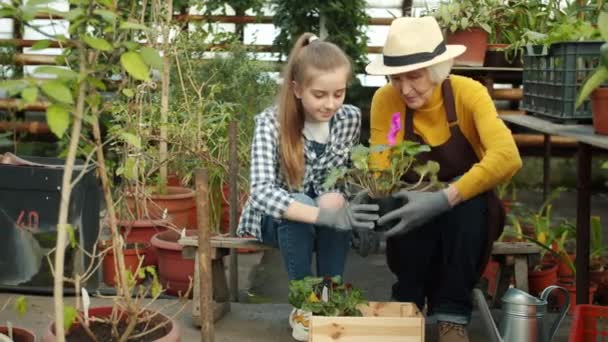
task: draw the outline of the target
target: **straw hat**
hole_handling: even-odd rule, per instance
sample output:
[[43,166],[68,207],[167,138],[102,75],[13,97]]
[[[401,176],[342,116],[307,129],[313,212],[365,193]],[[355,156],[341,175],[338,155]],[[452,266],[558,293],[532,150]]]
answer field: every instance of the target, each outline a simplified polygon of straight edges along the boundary
[[386,75],[397,74],[424,68],[456,57],[465,52],[466,47],[462,45],[446,45],[440,28],[434,17],[427,16],[419,18],[409,17],[398,18],[392,21],[382,55],[366,67],[367,73],[374,75]]

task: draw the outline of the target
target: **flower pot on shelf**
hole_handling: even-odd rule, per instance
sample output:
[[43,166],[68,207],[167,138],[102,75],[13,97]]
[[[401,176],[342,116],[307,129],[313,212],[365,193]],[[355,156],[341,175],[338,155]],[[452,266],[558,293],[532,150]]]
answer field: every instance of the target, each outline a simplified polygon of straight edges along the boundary
[[[561,256],[563,257],[558,259],[558,265],[557,274],[559,279],[562,279],[566,281],[569,281],[573,279],[575,275],[573,271],[569,266],[567,262],[565,262],[562,258],[566,256]],[[576,256],[572,254],[568,254],[567,256],[574,265],[576,258]]]
[[593,121],[593,126],[595,133],[603,135],[608,135],[608,87],[601,87],[594,90],[591,95],[591,101]]
[[[32,331],[22,328],[12,326],[12,340],[15,342],[36,342],[36,337]],[[3,335],[9,336],[8,326],[0,326],[0,333],[5,334]]]
[[488,34],[487,32],[480,28],[473,28],[466,30],[460,30],[448,34],[446,38],[448,44],[466,45],[467,50],[455,59],[455,65],[479,67],[483,66],[487,48]]
[[[151,332],[142,340],[148,341],[167,342],[175,342],[180,341],[180,335],[179,326],[176,321],[160,313],[146,310],[145,315],[149,316],[151,321],[145,321],[137,324],[135,331],[143,331],[146,329],[151,330],[151,328],[164,323],[166,325]],[[111,335],[112,330],[110,325],[105,322],[91,322],[89,328],[96,336],[98,341],[109,341],[114,340]],[[71,342],[90,341],[91,339],[78,323],[74,323],[66,335],[66,341]],[[112,311],[112,307],[96,307],[89,309],[89,317],[94,317],[105,318],[111,315]],[[50,323],[43,336],[43,342],[55,342],[56,338],[55,334],[54,323]],[[121,333],[120,326],[124,331],[125,325],[119,325],[119,333]]]
[[488,43],[484,60],[484,67],[493,67],[516,68],[521,68],[522,64],[521,53],[517,53],[513,56],[512,60],[508,60],[505,51],[509,44],[489,44]]
[[[145,257],[150,245],[149,243],[126,243],[123,250],[126,269],[131,272],[134,276],[140,261],[140,257]],[[110,248],[103,258],[102,264],[103,280],[109,286],[116,286],[116,276],[115,259],[113,250]],[[143,283],[143,279],[135,277],[137,284]],[[102,248],[107,248],[102,244]]]
[[[158,233],[151,238],[151,243],[156,249],[158,257],[158,270],[159,280],[168,295],[183,296],[189,288],[190,280],[194,275],[194,259],[184,259],[182,256],[182,247],[178,242],[180,234],[172,230]],[[189,230],[185,232],[187,236],[192,236],[197,234],[197,230]],[[189,295],[192,296],[192,290]]]
[[590,270],[589,277],[590,281],[597,284],[596,299],[599,304],[604,305],[608,305],[608,270]]

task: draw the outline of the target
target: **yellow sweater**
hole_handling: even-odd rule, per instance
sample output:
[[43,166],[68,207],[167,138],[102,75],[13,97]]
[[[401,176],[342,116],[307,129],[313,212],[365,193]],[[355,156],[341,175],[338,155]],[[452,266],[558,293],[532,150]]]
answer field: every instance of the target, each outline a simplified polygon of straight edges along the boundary
[[[470,170],[457,180],[453,184],[465,200],[493,188],[498,184],[508,180],[521,168],[522,162],[511,132],[498,116],[495,106],[485,87],[478,82],[466,77],[450,75],[454,96],[455,106],[459,128],[474,150],[480,161],[472,166]],[[435,89],[428,103],[416,111],[414,118],[414,130],[430,147],[444,144],[450,136],[440,84]],[[391,85],[387,84],[375,92],[372,102],[371,110],[370,145],[388,144],[387,136],[390,127],[391,115],[395,112],[402,112],[402,123],[404,123],[405,105],[399,94]],[[389,166],[386,154],[375,154],[372,158],[372,164],[383,169]],[[399,132],[397,141],[403,141],[405,128]]]

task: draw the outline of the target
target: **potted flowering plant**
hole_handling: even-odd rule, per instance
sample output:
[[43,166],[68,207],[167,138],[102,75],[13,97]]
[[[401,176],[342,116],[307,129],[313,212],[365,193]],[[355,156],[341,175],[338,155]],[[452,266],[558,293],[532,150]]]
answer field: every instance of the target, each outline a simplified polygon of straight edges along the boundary
[[[387,136],[388,144],[369,147],[360,144],[355,146],[351,152],[352,167],[335,168],[328,176],[324,184],[325,188],[332,188],[336,183],[341,182],[348,188],[353,187],[367,190],[368,198],[364,201],[379,204],[379,215],[383,215],[404,204],[398,199],[390,196],[398,190],[423,191],[433,190],[442,186],[437,177],[440,166],[436,161],[429,161],[420,164],[415,157],[421,153],[431,151],[429,146],[412,141],[404,140],[397,144],[397,135],[403,129],[401,123],[401,113],[397,112],[391,116],[391,127]],[[388,154],[389,168],[379,168],[372,160],[376,153],[383,154]],[[413,172],[419,176],[416,183],[408,183],[401,180],[409,172]],[[376,230],[381,230],[386,227],[376,227]]]
[[356,307],[361,304],[367,304],[367,300],[364,299],[362,291],[354,287],[348,283],[343,283],[340,276],[331,277],[326,276],[324,277],[306,277],[300,280],[291,280],[289,286],[289,294],[288,296],[290,304],[297,308],[311,312],[315,315],[322,316],[362,316],[361,311]]

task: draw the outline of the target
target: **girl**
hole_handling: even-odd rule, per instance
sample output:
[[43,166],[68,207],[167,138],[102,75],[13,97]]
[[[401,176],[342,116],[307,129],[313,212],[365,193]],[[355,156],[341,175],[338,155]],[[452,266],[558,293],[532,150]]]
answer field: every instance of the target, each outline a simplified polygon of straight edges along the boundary
[[[283,72],[283,80],[277,105],[267,109],[256,117],[251,159],[251,180],[250,197],[243,211],[238,230],[239,235],[249,234],[266,244],[274,245],[279,248],[290,280],[297,280],[312,275],[311,269],[312,253],[316,252],[316,276],[331,276],[342,275],[350,242],[352,227],[373,229],[373,221],[378,218],[376,205],[349,204],[342,193],[335,189],[323,189],[322,184],[331,169],[345,165],[349,160],[351,147],[358,142],[361,118],[360,110],[353,106],[343,104],[347,83],[351,75],[351,64],[349,58],[334,44],[320,40],[311,33],[303,33],[295,43]],[[308,313],[295,308],[290,316],[294,339],[308,341]]]

